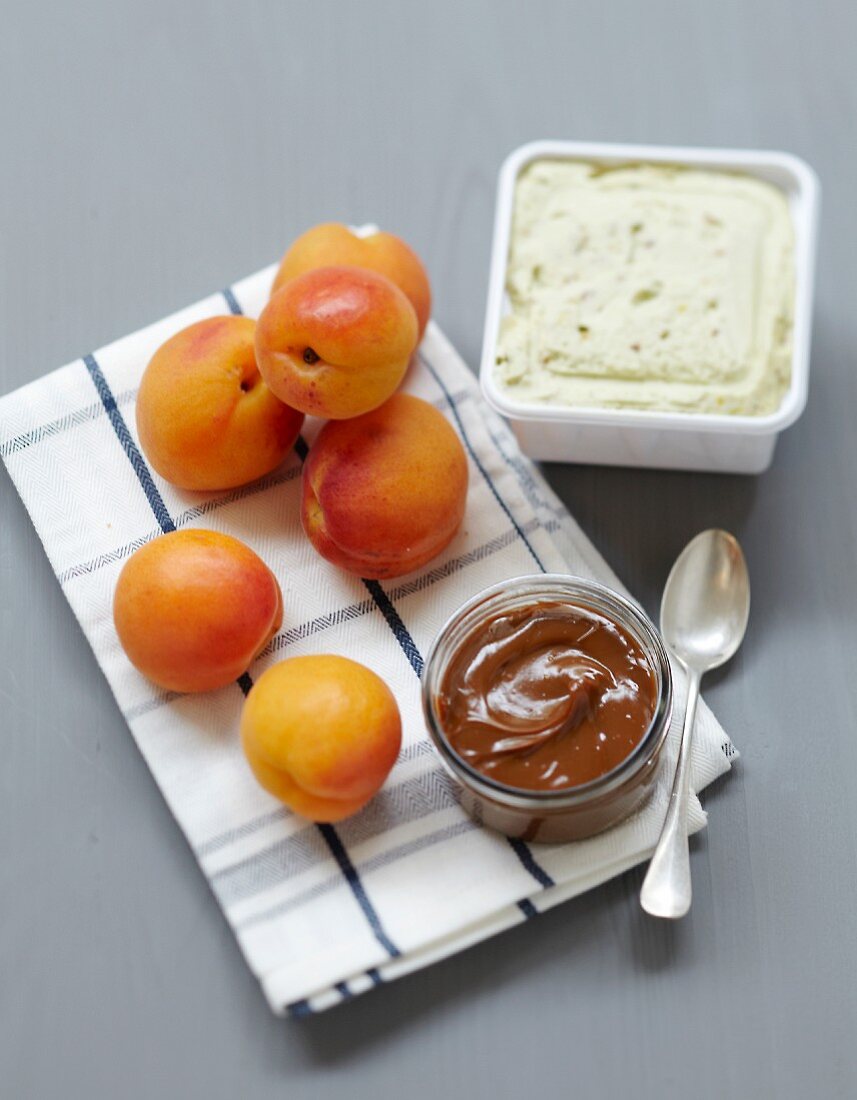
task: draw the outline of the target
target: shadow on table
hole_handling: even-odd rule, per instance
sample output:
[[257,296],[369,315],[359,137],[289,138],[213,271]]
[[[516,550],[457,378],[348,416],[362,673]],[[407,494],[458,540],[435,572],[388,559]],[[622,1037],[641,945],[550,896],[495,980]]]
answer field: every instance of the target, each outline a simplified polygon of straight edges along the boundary
[[[678,920],[670,920],[652,917],[637,907],[631,925],[631,940],[630,947],[635,969],[649,974],[663,971],[694,958],[696,940],[703,941],[709,933],[708,925],[714,915],[709,902],[711,882],[707,876],[710,871],[707,860],[698,856],[707,851],[709,830],[705,829],[690,837],[695,909],[688,917]],[[735,760],[731,769],[713,781],[700,795],[706,813],[715,807],[722,795],[731,774],[741,768],[741,760]],[[634,880],[634,892],[638,897],[648,863],[646,862],[628,872],[628,877]],[[732,779],[734,786],[737,776]]]
[[[641,911],[638,898],[644,871],[644,864],[519,926],[441,962],[372,991],[320,1015],[288,1022],[311,1064],[328,1065],[346,1061],[415,1028],[430,1027],[434,1018],[463,1003],[478,1011],[480,1003],[516,983],[549,987],[545,996],[562,996],[581,968],[589,971],[604,966],[605,928],[614,951],[610,966],[644,977],[658,971],[692,965],[700,953],[697,945],[709,935],[707,912],[707,860],[693,859],[698,882],[698,919],[673,922],[653,920]],[[704,799],[709,809],[719,799],[723,785],[722,778],[708,788]],[[692,851],[704,851],[706,832],[691,838]]]
[[291,1024],[305,1041],[307,1057],[321,1065],[365,1055],[368,1047],[392,1041],[399,1034],[431,1024],[432,1018],[443,1014],[456,1004],[467,1001],[475,1006],[531,971],[537,973],[562,965],[573,975],[576,955],[594,947],[599,922],[605,919],[605,911],[624,903],[618,880],[603,886],[448,959],[372,991],[355,1002],[348,1002],[320,1015],[297,1020]]

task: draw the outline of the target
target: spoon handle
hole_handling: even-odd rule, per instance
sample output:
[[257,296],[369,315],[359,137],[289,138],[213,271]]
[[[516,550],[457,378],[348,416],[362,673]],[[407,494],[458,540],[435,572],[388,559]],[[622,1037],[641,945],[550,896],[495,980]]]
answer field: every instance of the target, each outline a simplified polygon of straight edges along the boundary
[[642,886],[640,904],[650,915],[673,919],[683,917],[690,908],[692,893],[687,831],[690,764],[693,732],[700,687],[700,673],[690,670],[688,676],[688,697],[677,765],[667,812],[661,834]]

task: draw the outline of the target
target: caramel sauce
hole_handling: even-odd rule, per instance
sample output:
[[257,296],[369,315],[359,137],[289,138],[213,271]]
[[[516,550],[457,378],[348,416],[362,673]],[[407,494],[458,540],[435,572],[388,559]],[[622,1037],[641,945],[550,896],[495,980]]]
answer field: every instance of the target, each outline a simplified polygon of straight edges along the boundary
[[452,749],[475,770],[504,785],[535,791],[561,790],[588,782],[615,768],[633,751],[649,727],[657,706],[658,688],[655,673],[636,639],[617,623],[597,611],[561,602],[544,601],[518,610],[498,613],[465,638],[446,666],[437,701],[438,715]]

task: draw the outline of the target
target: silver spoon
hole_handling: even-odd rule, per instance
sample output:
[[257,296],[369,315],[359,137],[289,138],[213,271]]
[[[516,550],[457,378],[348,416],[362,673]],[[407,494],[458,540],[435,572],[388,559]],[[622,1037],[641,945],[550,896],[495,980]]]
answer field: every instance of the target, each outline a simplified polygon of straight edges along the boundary
[[749,615],[750,589],[746,563],[739,542],[725,531],[713,529],[698,534],[682,551],[669,574],[661,604],[661,631],[665,644],[688,674],[688,698],[677,766],[664,825],[641,890],[641,905],[650,915],[674,919],[684,916],[690,908],[692,892],[687,832],[687,817],[692,737],[702,674],[720,666],[735,654],[744,636]]

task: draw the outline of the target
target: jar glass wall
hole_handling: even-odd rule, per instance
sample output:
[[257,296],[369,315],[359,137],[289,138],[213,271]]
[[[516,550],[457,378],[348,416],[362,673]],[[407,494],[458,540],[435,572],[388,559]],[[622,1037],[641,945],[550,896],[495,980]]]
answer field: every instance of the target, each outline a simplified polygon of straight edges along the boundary
[[[510,579],[481,592],[454,613],[440,631],[428,653],[423,674],[423,706],[429,734],[447,770],[460,785],[462,806],[478,821],[509,836],[537,842],[551,842],[580,839],[608,828],[637,810],[651,794],[660,766],[672,710],[672,679],[668,657],[657,630],[642,610],[624,596],[595,582],[562,574],[541,574]],[[587,782],[554,790],[531,790],[509,786],[477,770],[455,750],[445,730],[440,699],[447,669],[459,648],[499,615],[520,612],[546,604],[568,605],[570,612],[584,610],[614,622],[632,637],[643,654],[655,681],[655,703],[651,721],[635,747],[614,768]]]

